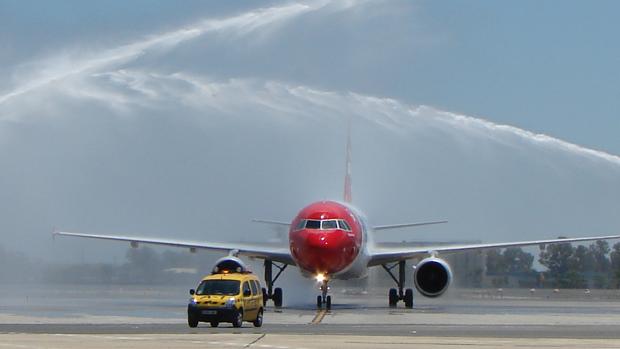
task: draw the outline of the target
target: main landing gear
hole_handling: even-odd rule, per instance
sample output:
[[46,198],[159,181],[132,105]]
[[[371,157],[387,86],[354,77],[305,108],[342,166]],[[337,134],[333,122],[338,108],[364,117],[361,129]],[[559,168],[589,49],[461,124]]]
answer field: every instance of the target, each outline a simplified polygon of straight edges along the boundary
[[[390,288],[388,296],[389,306],[393,308],[396,307],[399,300],[403,300],[406,308],[413,308],[413,291],[410,287],[404,290],[405,280],[406,265],[405,261],[400,261],[392,264],[382,264],[382,266],[390,276],[395,282],[397,284],[398,290],[394,288]],[[394,275],[392,271],[398,265],[398,280]]]
[[329,289],[328,284],[328,280],[329,279],[325,278],[321,281],[320,291],[321,289],[321,295],[317,295],[317,309],[321,309],[324,304],[327,311],[331,309],[331,296],[327,294]]
[[[282,306],[283,296],[282,288],[278,288],[272,289],[275,282],[286,268],[288,264],[277,264],[270,260],[265,259],[264,264],[264,275],[267,288],[262,288],[263,298],[263,306],[266,306],[267,301],[271,299],[274,301],[274,305],[278,308]],[[278,269],[278,273],[273,278],[273,268],[274,266]]]

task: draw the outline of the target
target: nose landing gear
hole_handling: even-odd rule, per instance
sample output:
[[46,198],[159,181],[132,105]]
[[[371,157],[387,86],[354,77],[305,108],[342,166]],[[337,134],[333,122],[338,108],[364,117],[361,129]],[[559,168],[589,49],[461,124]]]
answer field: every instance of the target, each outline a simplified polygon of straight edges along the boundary
[[325,305],[325,310],[330,310],[331,308],[331,296],[327,294],[329,289],[328,284],[329,279],[325,278],[321,281],[320,291],[321,289],[321,295],[317,295],[317,308],[320,309]]

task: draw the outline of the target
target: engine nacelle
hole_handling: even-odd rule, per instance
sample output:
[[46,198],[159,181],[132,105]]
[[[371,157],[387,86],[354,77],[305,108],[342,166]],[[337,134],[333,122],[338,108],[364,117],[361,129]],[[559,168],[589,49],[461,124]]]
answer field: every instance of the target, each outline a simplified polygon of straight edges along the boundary
[[236,257],[232,256],[227,256],[217,260],[211,274],[232,273],[249,273],[249,270],[243,261]]
[[452,273],[450,268],[446,261],[435,257],[429,257],[419,262],[415,268],[414,275],[414,283],[417,290],[424,296],[433,298],[441,296],[448,288],[452,280]]

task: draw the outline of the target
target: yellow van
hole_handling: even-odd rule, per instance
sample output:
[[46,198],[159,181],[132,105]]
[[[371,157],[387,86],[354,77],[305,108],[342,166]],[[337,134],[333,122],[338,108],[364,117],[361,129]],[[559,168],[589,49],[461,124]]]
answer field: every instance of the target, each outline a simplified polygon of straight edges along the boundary
[[195,290],[190,290],[191,297],[188,306],[188,325],[193,328],[197,326],[199,322],[209,322],[212,327],[217,327],[220,322],[230,322],[235,327],[241,327],[243,321],[252,322],[255,327],[261,327],[263,320],[263,294],[259,279],[253,274],[247,270],[241,261],[233,257],[226,257],[217,262],[212,274],[204,278]]

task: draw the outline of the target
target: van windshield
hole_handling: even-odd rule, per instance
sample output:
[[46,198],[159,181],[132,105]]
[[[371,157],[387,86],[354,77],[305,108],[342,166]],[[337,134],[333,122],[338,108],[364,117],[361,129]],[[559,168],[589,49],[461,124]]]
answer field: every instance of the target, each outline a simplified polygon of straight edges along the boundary
[[239,294],[240,286],[240,281],[236,280],[205,280],[201,282],[196,291],[196,295],[235,295]]

